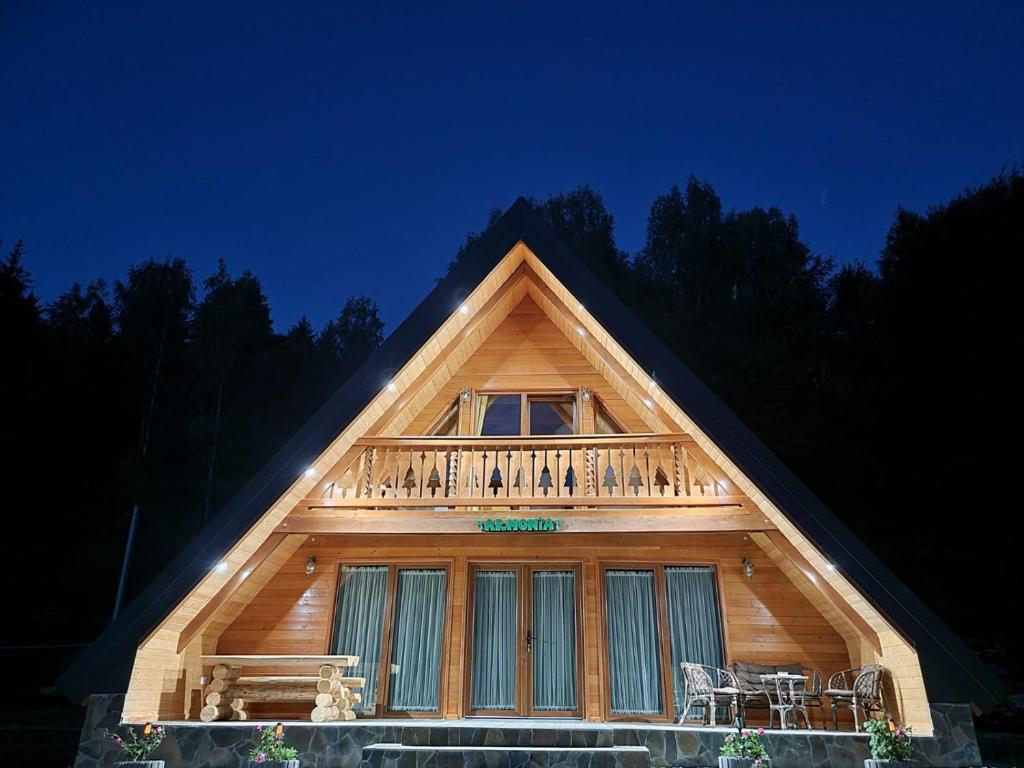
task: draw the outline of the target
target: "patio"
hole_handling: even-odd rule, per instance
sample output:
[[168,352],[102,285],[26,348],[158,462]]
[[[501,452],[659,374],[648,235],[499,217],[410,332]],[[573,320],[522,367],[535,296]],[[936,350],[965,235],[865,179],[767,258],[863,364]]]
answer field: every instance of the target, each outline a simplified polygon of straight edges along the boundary
[[[474,718],[457,720],[365,719],[320,724],[288,723],[287,741],[299,749],[303,765],[349,768],[416,765],[435,755],[439,764],[518,766],[530,762],[537,765],[581,765],[629,768],[676,766],[691,768],[715,765],[718,752],[731,727],[628,723],[594,723],[576,720]],[[230,768],[245,766],[255,727],[266,723],[166,721],[168,736],[157,755],[175,766],[212,765]],[[860,768],[868,755],[866,735],[849,732],[791,729],[767,731],[764,741],[777,768]],[[957,705],[933,705],[934,736],[914,739],[922,761],[931,766],[980,765],[969,708]],[[116,728],[120,722],[123,695],[92,696],[75,768],[108,768],[118,756],[110,743],[100,737],[103,727]]]

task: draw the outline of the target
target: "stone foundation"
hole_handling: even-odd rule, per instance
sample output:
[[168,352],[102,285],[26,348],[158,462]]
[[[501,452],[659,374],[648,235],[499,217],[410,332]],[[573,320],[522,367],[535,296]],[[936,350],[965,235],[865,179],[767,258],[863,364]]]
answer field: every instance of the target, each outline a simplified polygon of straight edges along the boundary
[[[601,724],[562,721],[538,727],[538,721],[481,721],[478,727],[471,721],[379,721],[370,720],[320,725],[296,723],[287,724],[287,742],[299,749],[302,768],[361,768],[448,765],[453,759],[461,765],[486,765],[492,768],[525,764],[540,768],[569,765],[632,768],[642,761],[656,768],[716,766],[719,748],[730,730],[638,724]],[[168,768],[245,768],[257,723],[176,723],[165,724],[169,734],[154,757],[166,760]],[[863,760],[868,757],[867,736],[791,730],[768,732],[763,739],[775,768],[863,768]],[[916,756],[923,767],[956,768],[981,765],[971,712],[967,705],[932,704],[935,736],[915,738]],[[92,695],[74,768],[109,768],[119,756],[116,747],[102,736],[103,728],[118,729],[124,695]],[[532,747],[528,750],[471,749],[475,747]],[[636,750],[619,750],[615,747],[645,747],[648,754],[638,755]],[[431,747],[468,748],[439,750]]]

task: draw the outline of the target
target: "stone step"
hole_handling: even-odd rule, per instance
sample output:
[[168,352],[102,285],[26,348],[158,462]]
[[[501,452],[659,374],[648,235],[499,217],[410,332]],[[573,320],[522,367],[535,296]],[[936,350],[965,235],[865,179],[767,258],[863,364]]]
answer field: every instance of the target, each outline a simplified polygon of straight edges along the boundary
[[500,746],[468,745],[411,745],[395,743],[377,743],[363,747],[361,768],[651,768],[651,757],[648,748],[640,746],[564,747],[530,745]]

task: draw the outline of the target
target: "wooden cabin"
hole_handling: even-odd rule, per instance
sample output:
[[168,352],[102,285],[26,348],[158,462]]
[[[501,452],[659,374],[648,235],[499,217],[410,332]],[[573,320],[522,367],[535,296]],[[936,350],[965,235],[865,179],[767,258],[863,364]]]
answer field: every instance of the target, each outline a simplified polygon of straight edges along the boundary
[[[356,374],[67,673],[61,683],[72,696],[124,690],[123,721],[198,719],[217,657],[352,655],[359,663],[343,673],[362,682],[350,709],[358,719],[512,717],[675,723],[683,713],[681,663],[794,665],[823,674],[874,663],[885,668],[885,700],[890,716],[925,737],[933,732],[938,704],[985,709],[999,697],[990,675],[966,649],[555,237],[522,199],[494,226]],[[249,716],[306,718],[309,713],[268,701],[254,706]]]

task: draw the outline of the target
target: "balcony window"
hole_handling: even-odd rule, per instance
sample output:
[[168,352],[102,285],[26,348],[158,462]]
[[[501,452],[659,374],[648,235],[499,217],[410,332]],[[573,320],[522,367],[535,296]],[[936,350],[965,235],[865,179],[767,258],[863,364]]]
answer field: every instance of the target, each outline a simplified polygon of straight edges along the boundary
[[577,402],[575,394],[535,394],[517,393],[513,394],[480,394],[477,398],[475,433],[484,436],[510,436],[533,435],[537,436],[570,435],[578,433]]

